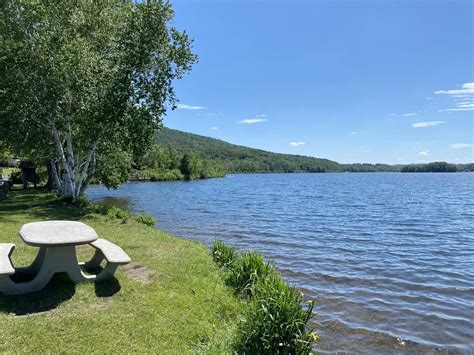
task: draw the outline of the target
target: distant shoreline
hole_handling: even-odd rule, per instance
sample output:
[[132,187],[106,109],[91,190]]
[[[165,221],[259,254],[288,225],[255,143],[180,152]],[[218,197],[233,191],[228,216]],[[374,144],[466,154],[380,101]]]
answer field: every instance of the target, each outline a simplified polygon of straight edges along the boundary
[[421,174],[430,173],[442,173],[440,174],[449,173],[473,173],[474,171],[330,171],[326,172],[232,172],[225,174],[221,176],[208,177],[201,179],[193,179],[189,180],[183,179],[173,179],[175,180],[165,179],[161,180],[157,179],[153,180],[149,178],[141,178],[131,177],[128,182],[140,183],[138,182],[161,182],[184,181],[196,181],[203,180],[216,179],[223,178],[229,175],[243,175],[260,174],[264,175],[271,174],[340,174],[351,173],[355,174],[368,173],[372,174],[376,173],[399,174],[413,174],[417,173]]

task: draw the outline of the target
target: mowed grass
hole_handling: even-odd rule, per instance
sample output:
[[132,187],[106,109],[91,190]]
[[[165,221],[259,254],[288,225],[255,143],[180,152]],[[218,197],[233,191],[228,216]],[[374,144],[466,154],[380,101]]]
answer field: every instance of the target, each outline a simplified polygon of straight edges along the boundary
[[[37,249],[24,244],[19,237],[18,232],[22,224],[35,221],[59,219],[80,220],[92,226],[100,236],[121,246],[131,256],[132,262],[127,268],[120,267],[115,279],[102,283],[72,284],[65,275],[58,274],[44,290],[21,296],[0,296],[0,352],[97,352],[115,352],[230,353],[237,326],[246,304],[234,296],[231,290],[226,287],[208,249],[197,243],[179,238],[133,221],[123,224],[119,221],[109,221],[104,216],[86,213],[80,208],[58,201],[53,195],[40,191],[23,191],[12,191],[4,202],[0,203],[0,242],[12,242],[16,244],[12,259],[15,266],[26,266],[33,260]],[[79,261],[84,261],[93,254],[93,249],[88,246],[78,248]]]

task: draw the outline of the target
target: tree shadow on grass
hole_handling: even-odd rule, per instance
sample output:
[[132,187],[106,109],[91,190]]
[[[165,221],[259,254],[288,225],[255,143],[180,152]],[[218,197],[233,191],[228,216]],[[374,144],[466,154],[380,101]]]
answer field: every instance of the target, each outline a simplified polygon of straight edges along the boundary
[[19,316],[49,311],[58,307],[61,303],[70,299],[74,296],[76,290],[75,285],[72,281],[70,281],[66,274],[55,274],[51,280],[45,288],[39,291],[21,295],[0,295],[0,312],[12,314]]
[[10,221],[11,219],[26,213],[33,219],[45,219],[49,220],[53,219],[62,220],[76,220],[84,217],[88,213],[85,209],[77,207],[70,203],[62,201],[54,196],[45,189],[39,189],[33,190],[12,190],[7,199],[0,203],[0,223]]

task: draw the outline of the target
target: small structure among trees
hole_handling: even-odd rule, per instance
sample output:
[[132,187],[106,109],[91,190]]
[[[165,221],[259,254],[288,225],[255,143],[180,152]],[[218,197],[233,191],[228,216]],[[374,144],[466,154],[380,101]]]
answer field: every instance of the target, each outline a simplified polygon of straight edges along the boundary
[[36,172],[36,164],[32,161],[21,161],[19,165],[19,167],[21,170],[21,178],[23,185],[23,189],[27,189],[29,181],[30,182],[34,184],[34,188],[36,188],[38,180]]

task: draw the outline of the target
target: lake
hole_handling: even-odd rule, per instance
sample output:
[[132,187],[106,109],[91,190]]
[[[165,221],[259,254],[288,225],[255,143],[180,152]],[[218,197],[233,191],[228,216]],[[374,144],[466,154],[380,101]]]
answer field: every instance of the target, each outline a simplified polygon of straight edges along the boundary
[[224,178],[187,182],[138,183],[126,184],[116,191],[97,186],[90,187],[88,194],[93,200],[116,200],[136,211],[144,211],[157,217],[160,229],[210,245],[217,238],[242,250],[256,250],[262,252],[268,260],[273,261],[288,281],[316,300],[314,325],[321,339],[315,350],[323,352],[343,351],[354,352],[421,352],[426,353],[451,352],[474,353],[474,173],[431,173],[413,174],[391,173],[262,174],[229,175]]

